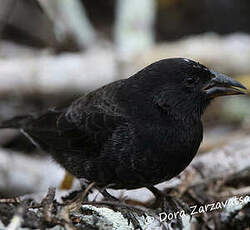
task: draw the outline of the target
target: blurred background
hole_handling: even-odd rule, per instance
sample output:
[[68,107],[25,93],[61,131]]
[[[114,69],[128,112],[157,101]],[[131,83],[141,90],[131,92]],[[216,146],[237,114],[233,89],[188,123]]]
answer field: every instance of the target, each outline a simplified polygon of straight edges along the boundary
[[[207,66],[237,79],[248,87],[250,86],[250,0],[242,0],[128,0],[0,0],[0,120],[7,119],[13,116],[42,110],[48,108],[67,104],[72,100],[98,87],[115,80],[128,77],[147,65],[160,59],[171,57],[184,57],[196,60]],[[63,170],[47,157],[47,154],[37,149],[24,137],[14,130],[0,130],[0,197],[7,197],[37,191],[46,190],[49,185],[59,186],[64,174]],[[219,98],[209,108],[204,118],[205,126],[205,137],[200,150],[200,154],[207,152],[224,145],[243,133],[248,133],[250,129],[250,114],[249,97],[244,97]]]

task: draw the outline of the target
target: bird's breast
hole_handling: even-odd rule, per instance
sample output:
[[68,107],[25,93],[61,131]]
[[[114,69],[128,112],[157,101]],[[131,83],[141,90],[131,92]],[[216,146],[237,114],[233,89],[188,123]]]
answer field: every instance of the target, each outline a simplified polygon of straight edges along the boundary
[[176,176],[186,168],[190,163],[194,157],[197,152],[202,139],[202,127],[201,122],[200,124],[196,124],[189,128],[188,125],[184,126],[180,124],[160,126],[155,125],[148,128],[144,123],[144,132],[140,134],[138,139],[140,143],[140,148],[141,160],[136,167],[139,167],[147,169],[147,177],[149,183],[156,184],[172,178],[172,177]]
[[181,153],[187,151],[191,151],[197,149],[202,141],[203,135],[203,130],[201,122],[198,122],[194,124],[188,124],[181,122],[168,122],[164,123],[149,124],[144,123],[141,128],[138,128],[137,136],[139,141],[141,142],[141,147],[145,149],[151,148],[153,152],[165,153],[166,152],[169,154],[179,152]]

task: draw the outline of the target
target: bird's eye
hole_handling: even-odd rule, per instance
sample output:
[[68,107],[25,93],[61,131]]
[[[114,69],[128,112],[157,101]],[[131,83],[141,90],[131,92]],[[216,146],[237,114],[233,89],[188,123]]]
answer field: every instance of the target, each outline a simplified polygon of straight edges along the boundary
[[186,79],[186,82],[189,84],[193,84],[196,80],[194,78],[190,77]]

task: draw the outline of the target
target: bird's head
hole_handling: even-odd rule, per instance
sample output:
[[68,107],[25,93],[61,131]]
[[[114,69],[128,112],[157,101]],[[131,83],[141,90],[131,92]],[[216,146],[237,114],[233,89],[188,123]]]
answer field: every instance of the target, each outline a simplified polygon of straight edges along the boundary
[[153,102],[163,110],[171,114],[178,119],[178,115],[182,119],[185,117],[199,119],[204,110],[210,102],[213,99],[220,96],[244,94],[244,91],[239,89],[246,89],[241,83],[223,74],[214,71],[194,61],[183,58],[171,58],[169,59],[165,59],[154,63],[145,68],[137,74],[137,78],[143,81],[144,88],[147,88],[149,93],[153,98]]

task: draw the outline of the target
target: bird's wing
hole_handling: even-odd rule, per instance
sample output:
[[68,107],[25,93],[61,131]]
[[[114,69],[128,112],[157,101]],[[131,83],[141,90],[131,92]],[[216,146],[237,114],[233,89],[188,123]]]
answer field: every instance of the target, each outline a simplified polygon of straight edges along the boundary
[[[64,118],[69,122],[75,125],[80,129],[90,133],[94,131],[94,130],[98,130],[109,127],[112,128],[112,124],[124,119],[125,116],[122,110],[117,101],[117,92],[121,84],[120,80],[90,93],[86,96],[84,96],[73,102],[66,112]],[[58,123],[59,126],[63,125],[63,123],[59,118]]]
[[116,128],[126,122],[126,118],[123,114],[116,101],[116,93],[118,88],[116,84],[112,83],[112,84],[97,90],[85,96],[80,98],[71,104],[68,108],[59,110],[52,110],[34,119],[23,130],[32,138],[34,142],[39,144],[44,149],[48,151],[59,151],[84,152],[92,156],[99,153],[105,142],[112,134]]

